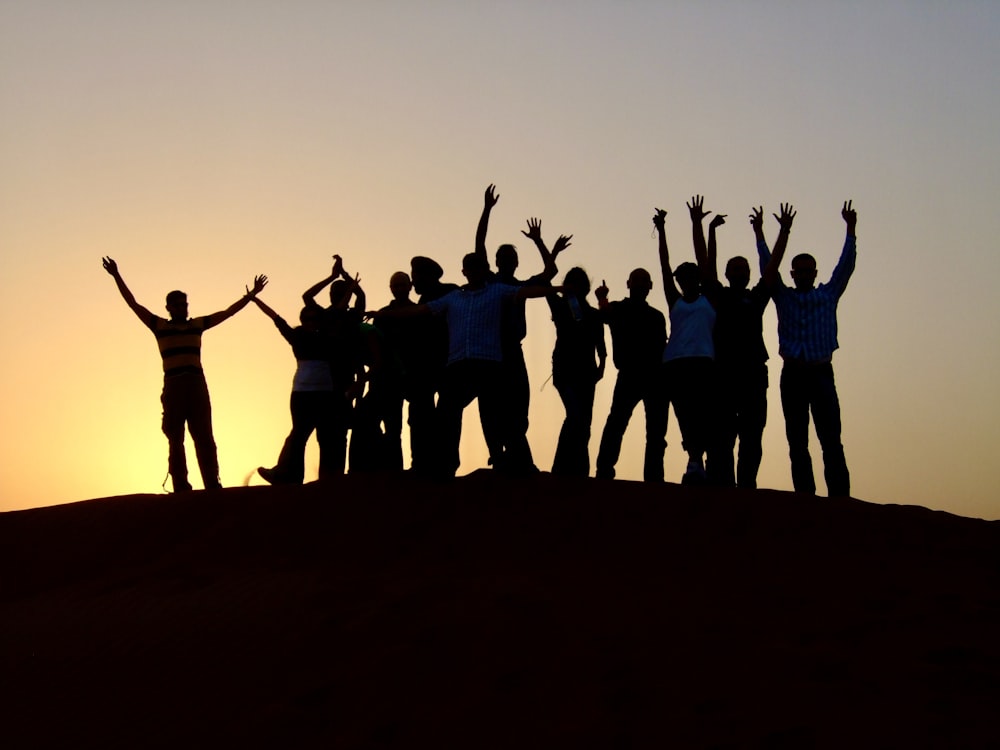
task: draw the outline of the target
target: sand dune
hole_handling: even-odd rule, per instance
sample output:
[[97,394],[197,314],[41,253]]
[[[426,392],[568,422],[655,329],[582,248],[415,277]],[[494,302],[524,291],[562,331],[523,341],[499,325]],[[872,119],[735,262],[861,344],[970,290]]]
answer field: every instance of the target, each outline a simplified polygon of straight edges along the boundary
[[349,476],[327,486],[234,488],[179,497],[139,495],[0,514],[0,733],[5,747],[547,747],[1000,747],[1000,525],[917,508],[802,497],[776,491],[724,492],[616,481],[557,479],[507,480],[479,471],[445,486],[402,478]]

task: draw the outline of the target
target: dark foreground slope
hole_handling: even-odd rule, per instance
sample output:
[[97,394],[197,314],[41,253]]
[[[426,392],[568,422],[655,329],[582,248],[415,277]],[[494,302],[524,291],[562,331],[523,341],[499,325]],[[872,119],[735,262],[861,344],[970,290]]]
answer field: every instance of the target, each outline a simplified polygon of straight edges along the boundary
[[778,492],[715,492],[592,480],[498,480],[485,471],[444,486],[400,479],[347,477],[330,487],[228,489],[183,497],[133,496],[0,515],[0,734],[5,747],[597,747],[1000,747],[1000,525],[916,508],[805,498]]

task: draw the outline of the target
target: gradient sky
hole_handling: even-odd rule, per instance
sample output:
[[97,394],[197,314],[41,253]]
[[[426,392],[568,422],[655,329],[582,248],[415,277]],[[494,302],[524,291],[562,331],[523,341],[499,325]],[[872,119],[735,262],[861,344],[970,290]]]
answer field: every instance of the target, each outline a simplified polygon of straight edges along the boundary
[[[110,254],[141,304],[164,316],[163,296],[174,287],[188,292],[192,316],[214,312],[236,300],[258,272],[272,279],[261,298],[294,322],[303,290],[328,273],[331,253],[341,253],[349,271],[360,273],[372,307],[388,302],[388,276],[418,254],[436,257],[457,282],[461,256],[470,250],[486,184],[499,187],[487,246],[516,241],[526,275],[540,267],[530,242],[519,234],[528,217],[539,216],[545,238],[574,234],[561,270],[580,263],[618,299],[634,266],[654,271],[653,305],[665,311],[650,220],[655,206],[665,207],[672,259],[692,257],[686,199],[703,192],[707,207],[730,216],[719,236],[721,258],[755,254],[748,210],[762,203],[773,242],[779,201],[791,201],[798,211],[788,253],[812,251],[826,280],[843,244],[842,202],[850,197],[858,212],[859,264],[840,307],[840,349],[834,359],[854,496],[868,501],[922,505],[965,515],[1000,519],[1000,398],[996,384],[1000,370],[1000,210],[1000,4],[992,2],[551,2],[469,3],[171,0],[1,0],[0,5],[0,247],[1,258],[0,511],[162,489],[168,445],[159,429],[161,368],[155,341],[122,301],[99,259]],[[290,424],[287,402],[295,359],[269,320],[252,306],[205,335],[203,350],[224,485],[242,484],[258,465],[273,463]],[[525,349],[532,381],[531,442],[540,467],[550,464],[563,408],[548,378],[554,334],[543,302],[532,302]],[[764,317],[772,383],[760,486],[792,488],[779,401],[774,311]],[[467,413],[462,472],[485,465],[485,449],[474,408]],[[619,477],[641,477],[642,416],[637,412],[627,437]],[[675,419],[670,415],[667,481],[679,481],[685,464]],[[595,406],[593,454],[607,413],[614,372],[610,367]]]

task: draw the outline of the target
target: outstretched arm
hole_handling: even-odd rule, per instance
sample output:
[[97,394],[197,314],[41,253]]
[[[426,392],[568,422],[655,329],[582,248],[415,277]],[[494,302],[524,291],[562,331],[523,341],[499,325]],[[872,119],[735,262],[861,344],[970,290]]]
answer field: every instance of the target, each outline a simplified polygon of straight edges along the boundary
[[709,233],[706,262],[701,268],[703,281],[709,283],[718,282],[717,259],[717,247],[716,232],[717,228],[725,223],[726,215],[720,214],[716,214],[711,221],[709,227]]
[[704,278],[707,267],[707,253],[705,237],[702,222],[703,218],[711,213],[703,209],[704,199],[702,195],[696,195],[687,203],[692,223],[692,237],[696,262]]
[[668,308],[672,308],[681,295],[676,286],[673,277],[665,234],[665,219],[667,212],[662,209],[655,209],[656,213],[652,219],[658,235],[658,250],[663,286]]
[[275,311],[271,308],[258,297],[254,295],[250,300],[274,322],[279,331],[287,338],[291,333],[291,328],[287,322]]
[[763,279],[764,272],[771,257],[771,252],[767,245],[763,230],[763,211],[762,207],[753,207],[749,216],[751,226],[755,235],[755,243],[758,255],[759,270]]
[[852,201],[848,200],[843,204],[842,215],[846,224],[846,232],[844,245],[840,257],[832,275],[828,286],[832,288],[838,296],[842,295],[855,268],[857,254],[856,245],[856,229],[857,215],[852,206]]
[[104,268],[114,279],[121,295],[131,309],[145,326],[151,327],[156,316],[143,306],[138,303],[134,296],[125,283],[118,270],[116,262],[111,257],[102,257],[102,263]]
[[534,242],[543,261],[543,272],[537,278],[549,282],[557,273],[556,259],[561,252],[571,245],[572,236],[561,235],[555,243],[551,252],[547,248],[541,236],[540,221],[536,218],[532,218],[527,221],[528,231],[521,230],[523,234]]
[[762,273],[763,278],[768,287],[774,287],[781,284],[779,273],[779,268],[786,250],[790,230],[796,213],[790,203],[782,203],[780,216],[774,215],[780,226],[779,232],[772,255]]
[[491,184],[486,189],[484,195],[484,205],[477,229],[475,240],[475,253],[480,256],[488,264],[488,258],[486,246],[486,239],[490,214],[492,209],[497,203],[499,196],[496,192],[495,185]]
[[205,329],[213,327],[228,319],[241,310],[266,286],[268,280],[265,275],[259,275],[254,278],[254,283],[252,288],[247,288],[246,294],[234,303],[224,310],[209,315],[205,317]]

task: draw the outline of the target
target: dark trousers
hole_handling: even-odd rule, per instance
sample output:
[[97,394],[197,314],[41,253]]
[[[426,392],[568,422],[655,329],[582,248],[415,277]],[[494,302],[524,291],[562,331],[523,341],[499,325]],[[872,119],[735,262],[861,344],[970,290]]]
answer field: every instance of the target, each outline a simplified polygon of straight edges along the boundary
[[428,370],[419,372],[410,378],[406,392],[406,398],[408,402],[408,413],[407,422],[409,427],[410,437],[411,468],[414,472],[430,473],[434,470],[439,441],[437,437],[436,398],[440,384],[443,378],[443,370]]
[[342,393],[330,391],[293,391],[290,398],[290,409],[292,420],[292,428],[283,446],[274,470],[281,482],[301,484],[304,478],[304,452],[309,438],[315,430],[320,450],[319,478],[323,479],[343,474],[345,469],[347,438],[348,404]]
[[218,459],[212,428],[210,399],[203,372],[178,374],[165,379],[161,399],[162,409],[162,431],[167,436],[169,446],[168,465],[174,491],[190,490],[184,442],[186,424],[194,444],[203,484],[206,489],[220,487]]
[[831,363],[808,364],[786,361],[781,372],[780,391],[790,455],[794,490],[815,495],[816,487],[808,444],[810,411],[814,421],[816,432],[822,449],[826,484],[830,496],[850,496],[850,480],[841,438],[841,420],[840,407]]
[[660,366],[656,367],[618,370],[610,411],[602,435],[596,466],[598,478],[614,478],[616,464],[619,458],[623,436],[636,406],[642,401],[645,411],[645,428],[644,481],[662,482],[664,475],[663,458],[666,445],[665,437],[667,428],[669,407],[661,380]]
[[494,416],[484,413],[482,399],[479,403],[480,417],[492,465],[496,468],[514,472],[531,471],[535,469],[532,454],[527,439],[529,423],[530,386],[522,348],[519,344],[504,347],[503,360],[500,364],[502,385],[500,396],[503,405]]
[[[767,417],[768,372],[766,362],[750,366],[740,367],[720,366],[717,370],[715,399],[717,434],[708,447],[707,473],[711,482],[721,486],[737,486],[743,488],[756,488],[758,472],[762,457],[762,437]],[[734,469],[734,455],[737,437],[739,441],[738,458]]]
[[481,417],[484,425],[489,424],[494,426],[505,424],[501,414],[504,407],[502,392],[503,383],[501,363],[483,360],[462,360],[448,365],[445,369],[435,413],[439,443],[436,465],[437,472],[445,476],[454,476],[460,464],[460,444],[464,409],[474,400],[478,399]]
[[402,427],[403,390],[401,380],[397,378],[379,378],[369,382],[368,391],[355,407],[352,415],[349,460],[351,472],[401,471],[403,467],[401,435]]
[[666,362],[663,367],[665,387],[674,410],[682,437],[684,450],[692,457],[702,456],[707,450],[715,432],[714,425],[713,385],[715,376],[714,362],[709,357],[684,357]]
[[592,373],[587,373],[585,377],[573,376],[553,377],[554,384],[561,398],[566,415],[559,434],[557,446],[551,470],[553,474],[589,477],[590,469],[589,447],[596,382]]

